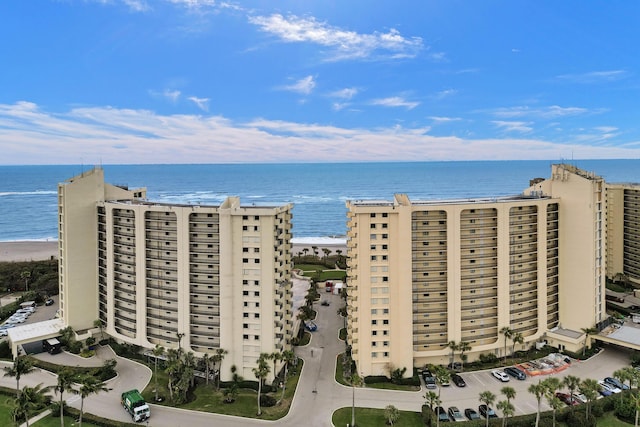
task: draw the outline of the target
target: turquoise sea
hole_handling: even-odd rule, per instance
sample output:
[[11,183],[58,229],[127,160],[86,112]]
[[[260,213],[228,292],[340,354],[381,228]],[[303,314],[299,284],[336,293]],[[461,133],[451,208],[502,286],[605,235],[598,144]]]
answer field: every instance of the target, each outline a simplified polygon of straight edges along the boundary
[[[473,161],[469,162],[400,162],[376,163],[286,164],[201,164],[143,165],[103,165],[107,182],[135,187],[147,187],[149,200],[165,202],[217,205],[228,196],[240,196],[242,204],[294,204],[293,235],[297,242],[320,237],[346,234],[346,200],[377,199],[390,200],[394,193],[407,193],[412,200],[425,199],[452,199],[499,196],[518,194],[528,186],[530,178],[550,176],[550,165],[561,161]],[[54,166],[0,166],[0,241],[37,240],[57,239],[56,216],[57,184],[91,168],[85,165],[58,165]],[[573,160],[568,162],[602,176],[609,182],[640,182],[640,160]]]

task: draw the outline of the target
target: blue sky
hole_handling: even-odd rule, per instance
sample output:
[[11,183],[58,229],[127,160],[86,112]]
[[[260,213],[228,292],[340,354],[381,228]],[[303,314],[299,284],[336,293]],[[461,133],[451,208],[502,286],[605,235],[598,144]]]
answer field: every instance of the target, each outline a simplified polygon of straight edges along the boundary
[[640,3],[631,1],[586,2],[582,1],[334,0],[269,0],[237,1],[193,0],[3,0],[0,5],[0,164],[330,162],[343,161],[640,158],[640,58],[638,54]]

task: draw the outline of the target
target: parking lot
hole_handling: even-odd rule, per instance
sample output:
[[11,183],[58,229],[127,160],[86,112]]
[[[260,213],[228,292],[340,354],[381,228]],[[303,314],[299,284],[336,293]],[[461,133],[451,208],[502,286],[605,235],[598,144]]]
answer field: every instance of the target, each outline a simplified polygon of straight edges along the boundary
[[[24,323],[18,323],[13,327],[18,327],[55,318],[58,307],[58,296],[53,296],[51,299],[55,302],[51,305],[47,306],[43,304],[37,306],[35,311],[25,319]],[[6,336],[0,337],[0,338],[1,339],[6,339]]]
[[[526,390],[530,385],[551,376],[555,376],[562,381],[565,376],[572,375],[583,379],[592,378],[598,380],[611,375],[615,371],[630,364],[630,354],[624,350],[612,347],[606,347],[601,353],[586,361],[573,360],[569,368],[556,374],[535,376],[529,376],[524,380],[518,380],[511,377],[508,382],[501,382],[492,375],[490,370],[470,372],[465,372],[460,374],[466,382],[466,387],[459,388],[453,384],[447,387],[440,387],[440,397],[442,401],[442,406],[446,409],[451,406],[457,406],[463,413],[465,408],[471,408],[477,411],[480,404],[479,399],[479,393],[486,391],[490,391],[496,395],[496,402],[506,398],[499,392],[503,387],[508,386],[516,390],[516,397],[511,401],[515,408],[515,415],[537,412],[537,402],[534,396]],[[550,409],[543,398],[541,408],[545,410]]]

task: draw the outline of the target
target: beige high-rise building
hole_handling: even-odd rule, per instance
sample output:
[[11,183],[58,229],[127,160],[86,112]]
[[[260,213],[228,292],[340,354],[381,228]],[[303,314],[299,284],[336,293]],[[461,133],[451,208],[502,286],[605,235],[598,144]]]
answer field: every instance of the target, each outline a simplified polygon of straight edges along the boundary
[[[389,369],[420,367],[427,363],[448,363],[450,353],[448,342],[466,342],[471,348],[465,352],[472,361],[483,353],[504,354],[505,341],[503,327],[522,337],[525,347],[544,341],[552,345],[574,351],[580,349],[584,336],[581,329],[592,327],[605,318],[606,195],[604,179],[569,165],[553,165],[550,179],[536,179],[520,196],[483,199],[412,201],[405,195],[397,194],[392,201],[348,201],[348,338],[360,375],[389,375]],[[508,353],[513,348],[509,340]]]
[[129,189],[104,183],[103,169],[95,168],[58,185],[59,225],[60,311],[65,324],[79,331],[92,328],[95,320],[100,319],[106,333],[120,341],[149,348],[158,344],[168,348],[180,347],[197,354],[212,353],[221,348],[227,351],[221,372],[223,380],[231,376],[228,367],[235,364],[240,375],[250,378],[259,354],[291,349],[293,330],[291,275],[291,206],[241,206],[239,198],[230,196],[219,206],[184,205],[157,203],[146,200],[146,189]]
[[608,232],[607,251],[607,276],[612,279],[618,279],[617,275],[622,275],[636,285],[640,285],[640,184],[607,184],[607,197],[608,207],[607,228]]

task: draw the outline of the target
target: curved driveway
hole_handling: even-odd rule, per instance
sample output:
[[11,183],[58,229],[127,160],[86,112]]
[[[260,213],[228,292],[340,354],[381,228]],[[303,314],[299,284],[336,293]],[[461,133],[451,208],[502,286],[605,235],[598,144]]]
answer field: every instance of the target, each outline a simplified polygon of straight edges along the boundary
[[[337,384],[334,378],[337,356],[345,350],[344,342],[338,339],[338,331],[343,325],[343,319],[335,313],[342,303],[339,296],[323,293],[321,298],[331,301],[331,306],[316,305],[318,330],[312,334],[312,340],[306,347],[296,347],[295,352],[305,362],[289,414],[278,421],[267,421],[185,410],[156,405],[152,405],[149,427],[207,427],[212,425],[223,427],[262,426],[276,424],[280,426],[330,426],[332,413],[338,408],[351,406],[353,389]],[[52,356],[45,354],[37,356],[54,362],[74,366],[98,366],[111,357],[118,360],[117,368],[119,376],[107,382],[112,391],[85,398],[85,411],[103,417],[121,421],[132,421],[120,404],[120,393],[133,388],[144,389],[151,379],[151,370],[144,365],[115,356],[109,347],[100,349],[96,357],[88,359],[65,353]],[[479,392],[490,390],[501,400],[499,391],[505,384],[498,382],[487,372],[462,373],[468,385],[465,389],[452,386],[440,390],[444,407],[455,405],[462,409],[468,407],[477,408]],[[419,412],[424,401],[425,390],[412,392],[357,388],[355,392],[355,404],[359,407],[382,408],[391,404],[402,410]],[[575,362],[572,367],[556,375],[560,378],[570,374],[583,378],[601,378],[630,363],[628,355],[617,351],[605,351],[586,362]],[[517,414],[536,412],[535,398],[525,390],[536,378],[529,378],[524,381],[511,380],[509,384],[518,392],[514,402]],[[32,386],[36,384],[53,385],[57,382],[54,374],[39,370],[23,377],[20,384]],[[0,384],[15,388],[15,378],[0,377]],[[68,396],[67,402],[70,406],[79,407],[80,402],[78,396]],[[8,366],[7,362],[0,362],[0,366]]]

